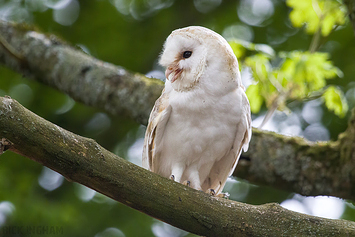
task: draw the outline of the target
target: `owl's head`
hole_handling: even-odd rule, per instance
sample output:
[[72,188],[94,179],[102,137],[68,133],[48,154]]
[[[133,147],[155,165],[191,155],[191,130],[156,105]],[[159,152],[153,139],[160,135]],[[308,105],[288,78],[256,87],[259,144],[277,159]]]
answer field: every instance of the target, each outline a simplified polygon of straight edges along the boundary
[[221,36],[213,31],[203,27],[195,26],[191,26],[185,28],[179,29],[172,32],[168,37],[165,43],[163,52],[159,63],[166,68],[165,74],[167,79],[175,90],[182,91],[188,90],[194,87],[202,77],[205,80],[211,80],[213,83],[222,84],[226,81],[240,85],[240,79],[237,59],[227,41]]

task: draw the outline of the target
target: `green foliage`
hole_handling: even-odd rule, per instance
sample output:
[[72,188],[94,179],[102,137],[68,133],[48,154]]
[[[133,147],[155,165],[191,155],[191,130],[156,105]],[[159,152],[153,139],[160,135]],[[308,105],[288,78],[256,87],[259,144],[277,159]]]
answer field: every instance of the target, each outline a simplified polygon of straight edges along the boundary
[[251,69],[255,84],[249,86],[246,92],[247,95],[250,100],[251,106],[251,111],[254,113],[258,113],[263,103],[263,102],[267,102],[267,106],[270,106],[270,103],[273,103],[271,98],[275,98],[278,93],[275,87],[270,83],[269,76],[272,70],[272,68],[268,57],[265,54],[259,53],[252,56],[246,58],[244,62],[244,66],[246,66]]
[[287,100],[302,100],[316,94],[323,94],[325,105],[329,110],[334,112],[338,116],[343,117],[346,113],[348,109],[347,103],[343,93],[337,88],[331,86],[326,89],[327,83],[325,80],[344,76],[339,68],[335,67],[333,63],[330,59],[330,53],[314,52],[314,50],[318,48],[319,34],[326,36],[339,24],[344,24],[346,11],[344,6],[338,1],[334,0],[287,0],[287,5],[293,8],[289,16],[294,27],[301,27],[306,23],[306,31],[311,34],[316,33],[315,37],[312,41],[311,51],[302,51],[296,50],[288,52],[283,52],[275,53],[273,49],[269,46],[261,44],[255,44],[239,40],[232,40],[229,42],[235,54],[240,61],[240,67],[248,68],[252,71],[253,84],[248,87],[246,92],[251,104],[251,111],[256,114],[261,110],[263,103],[269,109],[276,104],[277,108],[283,110],[286,106]]
[[242,58],[240,57],[244,56],[246,49],[244,45],[243,45],[239,42],[235,40],[234,41],[230,41],[229,43],[233,51],[237,58]]
[[288,53],[280,53],[280,57],[284,59],[284,63],[280,67],[280,69],[275,71],[279,74],[278,77],[283,88],[291,91],[290,96],[291,99],[303,99],[308,96],[313,92],[317,91],[323,88],[326,84],[326,79],[334,78],[336,76],[341,76],[342,74],[340,70],[336,67],[329,61],[329,57],[328,53],[313,53],[296,51],[292,51]]
[[246,92],[247,96],[249,99],[251,112],[253,113],[257,113],[259,112],[264,101],[264,97],[260,95],[261,93],[261,89],[260,84],[253,84],[249,86]]
[[335,114],[343,118],[348,110],[348,106],[345,99],[344,98],[343,92],[337,87],[333,86],[329,86],[325,91],[323,95],[326,107],[330,110],[334,111]]
[[329,35],[333,28],[337,25],[342,25],[345,23],[346,15],[346,9],[344,5],[339,1],[335,0],[287,0],[287,5],[293,9],[289,16],[293,26],[300,28],[305,24],[306,32],[310,34],[314,34],[320,29],[323,36]]
[[314,53],[298,51],[284,52],[279,52],[276,57],[256,49],[259,45],[250,43],[248,46],[244,41],[242,44],[235,40],[230,42],[234,52],[240,58],[247,54],[247,50],[256,52],[255,54],[244,58],[241,62],[242,67],[247,67],[252,71],[253,84],[247,88],[246,93],[250,101],[252,113],[257,113],[261,110],[263,103],[269,108],[277,100],[279,109],[284,109],[286,104],[287,100],[302,100],[313,95],[315,93],[328,93],[325,102],[327,108],[339,116],[344,116],[348,107],[344,96],[339,89],[333,90],[331,95],[329,89],[335,87],[329,87],[325,91],[324,89],[327,84],[325,80],[343,76],[341,70],[333,65],[333,63],[329,60],[330,54],[318,52]]

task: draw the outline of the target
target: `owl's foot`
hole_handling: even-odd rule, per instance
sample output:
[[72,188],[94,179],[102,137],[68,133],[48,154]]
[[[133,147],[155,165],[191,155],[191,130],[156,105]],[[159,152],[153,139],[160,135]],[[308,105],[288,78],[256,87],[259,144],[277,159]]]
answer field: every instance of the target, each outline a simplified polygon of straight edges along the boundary
[[207,193],[211,195],[211,196],[215,196],[216,194],[214,189],[209,189],[205,192]]
[[229,199],[230,194],[228,193],[221,193],[215,196],[219,197],[224,198],[226,199]]
[[170,177],[171,180],[175,181],[175,177],[176,176],[172,175]]
[[209,189],[205,192],[211,195],[212,196],[224,198],[228,199],[230,195],[228,194],[230,193],[220,193],[216,195],[216,193],[214,189]]
[[182,183],[182,184],[186,186],[190,187],[190,181],[186,180]]

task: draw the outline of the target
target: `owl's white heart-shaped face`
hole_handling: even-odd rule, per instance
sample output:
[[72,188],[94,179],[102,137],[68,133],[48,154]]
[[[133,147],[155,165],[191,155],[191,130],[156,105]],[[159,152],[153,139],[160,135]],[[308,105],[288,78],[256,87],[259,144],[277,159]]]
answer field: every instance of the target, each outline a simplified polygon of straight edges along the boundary
[[189,34],[177,34],[175,31],[175,34],[173,33],[168,37],[164,47],[164,51],[161,57],[160,64],[166,68],[166,78],[171,82],[174,89],[179,90],[185,90],[191,88],[201,75],[203,73],[206,62],[206,56],[207,52],[203,43],[200,39],[193,37]]
[[[166,68],[165,74],[174,89],[178,91],[184,91],[189,90],[195,86],[203,75],[217,79],[220,78],[231,81],[239,77],[239,73],[237,60],[231,48],[224,38],[215,32],[203,27],[194,26],[176,30],[170,34],[165,43],[163,52],[159,63]],[[216,84],[227,82],[220,81]],[[224,74],[229,76],[224,76]]]

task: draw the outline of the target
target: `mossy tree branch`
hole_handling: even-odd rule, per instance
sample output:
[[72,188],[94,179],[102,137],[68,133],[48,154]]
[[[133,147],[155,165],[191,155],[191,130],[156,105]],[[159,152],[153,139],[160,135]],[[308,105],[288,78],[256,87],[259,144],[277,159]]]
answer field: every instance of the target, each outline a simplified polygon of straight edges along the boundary
[[145,124],[147,123],[151,108],[155,101],[159,96],[163,87],[163,83],[160,80],[147,78],[139,73],[133,73],[121,67],[95,59],[81,51],[70,46],[53,35],[48,37],[45,35],[37,32],[25,25],[6,22],[0,20],[0,62],[9,68],[28,77],[55,88],[67,94],[76,100],[88,105],[102,108],[114,115],[125,115],[140,123]]
[[251,149],[242,157],[235,170],[234,175],[248,180],[255,183],[271,186],[305,195],[330,195],[355,200],[355,109],[353,109],[347,130],[339,136],[338,141],[318,142],[311,142],[299,137],[292,137],[284,136],[271,132],[262,131],[255,129],[253,131],[253,138],[250,145]]
[[76,135],[57,126],[32,113],[10,98],[0,97],[0,135],[1,139],[0,150],[9,150],[29,158],[58,172],[68,179],[82,184],[131,207],[177,227],[196,234],[206,236],[345,236],[355,236],[355,223],[350,221],[325,219],[289,211],[276,204],[268,204],[256,206],[215,197],[190,188],[143,169],[111,153],[100,146],[93,140]]
[[[106,109],[109,113],[114,114],[126,115],[141,123],[146,125],[151,108],[161,92],[163,85],[162,81],[147,78],[137,73],[132,73],[122,68],[96,59],[70,46],[53,36],[47,36],[22,25],[0,21],[0,35],[6,43],[0,44],[0,62],[13,70],[66,93],[73,98],[86,104]],[[311,143],[301,138],[284,136],[254,129],[249,151],[243,157],[237,167],[235,175],[260,184],[270,185],[276,188],[284,189],[306,195],[331,195],[355,200],[355,169],[354,130],[352,125],[336,142],[325,142]],[[13,50],[8,50],[10,46]]]

